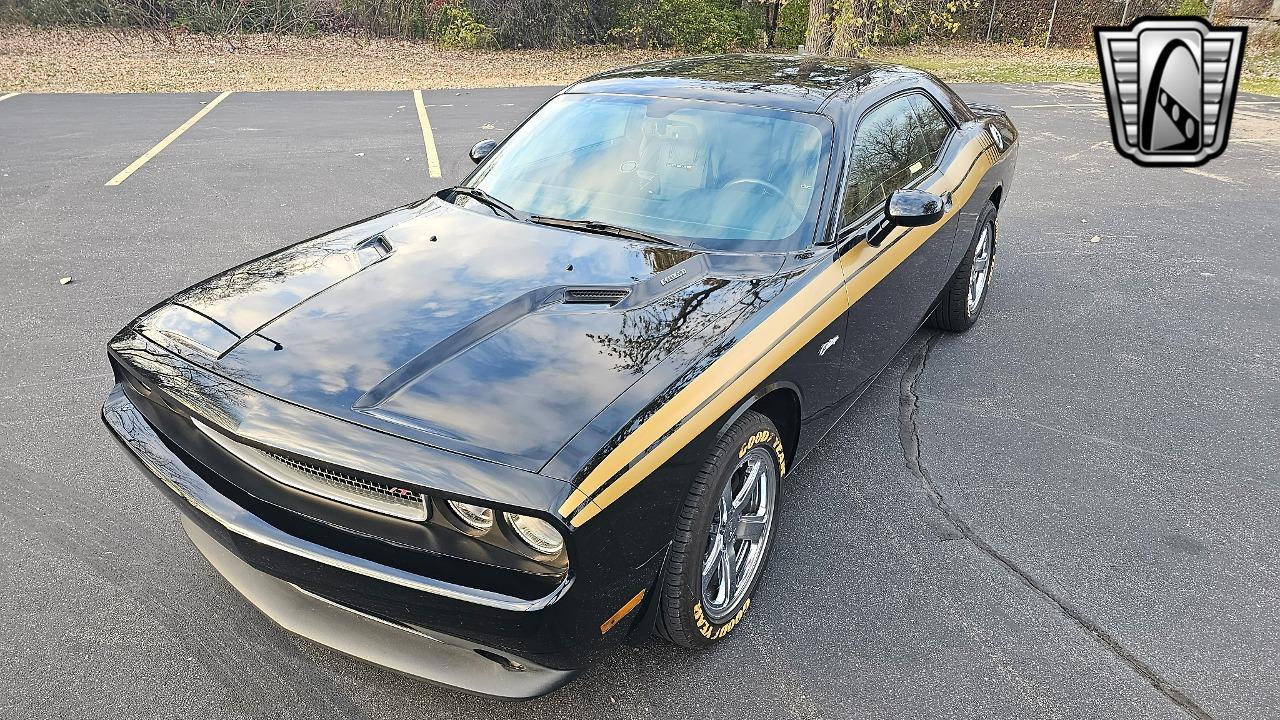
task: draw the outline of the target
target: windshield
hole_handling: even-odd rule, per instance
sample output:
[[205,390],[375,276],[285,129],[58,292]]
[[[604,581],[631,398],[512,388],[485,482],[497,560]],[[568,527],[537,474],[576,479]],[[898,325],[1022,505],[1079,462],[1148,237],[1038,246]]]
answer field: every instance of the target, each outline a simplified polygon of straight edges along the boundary
[[788,250],[802,245],[810,239],[829,146],[829,122],[821,116],[728,104],[652,97],[568,94],[555,98],[527,122],[472,175],[466,183],[530,215],[606,223],[705,248],[728,250]]

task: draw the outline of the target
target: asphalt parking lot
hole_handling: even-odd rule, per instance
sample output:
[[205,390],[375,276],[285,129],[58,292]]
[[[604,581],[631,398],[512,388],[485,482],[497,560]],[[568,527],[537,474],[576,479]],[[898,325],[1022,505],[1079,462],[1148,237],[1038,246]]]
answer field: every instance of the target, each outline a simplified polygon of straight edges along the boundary
[[217,95],[17,95],[0,100],[0,347],[0,544],[0,658],[0,716],[16,718],[945,718],[1273,718],[1280,715],[1280,298],[1280,99],[1242,96],[1226,155],[1197,170],[1139,168],[1113,151],[1098,91],[1086,85],[968,86],[961,94],[1008,107],[1024,135],[1016,185],[1004,205],[996,282],[981,323],[963,337],[920,333],[806,463],[793,470],[783,498],[779,545],[746,622],[717,649],[692,655],[659,644],[623,649],[559,692],[529,703],[505,705],[436,688],[351,660],[286,634],[252,609],[201,558],[179,529],[176,512],[120,452],[97,417],[110,383],[103,346],[115,329],[172,292],[250,257],[454,184],[471,167],[465,151],[478,139],[507,133],[555,88],[422,92],[441,175],[434,178],[413,93],[233,93],[117,185],[105,185]]

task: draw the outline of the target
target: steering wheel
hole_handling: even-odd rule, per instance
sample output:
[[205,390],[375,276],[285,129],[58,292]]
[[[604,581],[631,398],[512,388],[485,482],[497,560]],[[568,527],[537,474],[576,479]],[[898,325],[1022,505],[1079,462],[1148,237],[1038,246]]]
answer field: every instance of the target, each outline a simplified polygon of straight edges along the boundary
[[786,194],[776,186],[764,180],[753,178],[741,178],[725,184],[722,189],[727,189],[736,185],[753,185],[763,188],[778,198],[784,200],[788,200]]
[[776,186],[764,180],[753,178],[741,178],[725,184],[722,189],[726,189],[736,185],[750,185],[762,188],[769,194],[781,201],[775,204],[772,210],[785,210],[788,221],[797,220],[803,216],[785,193]]

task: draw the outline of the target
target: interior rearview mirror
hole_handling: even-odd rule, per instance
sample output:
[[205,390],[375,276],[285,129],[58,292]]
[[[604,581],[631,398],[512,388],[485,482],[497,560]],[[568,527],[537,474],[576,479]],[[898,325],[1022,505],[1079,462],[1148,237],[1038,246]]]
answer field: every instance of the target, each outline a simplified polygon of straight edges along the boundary
[[904,190],[896,190],[887,201],[886,215],[890,222],[897,226],[914,227],[931,225],[942,219],[946,209],[946,201],[940,196],[921,190]]
[[472,161],[477,164],[490,154],[497,146],[497,141],[493,139],[484,139],[475,144],[469,152],[469,156]]

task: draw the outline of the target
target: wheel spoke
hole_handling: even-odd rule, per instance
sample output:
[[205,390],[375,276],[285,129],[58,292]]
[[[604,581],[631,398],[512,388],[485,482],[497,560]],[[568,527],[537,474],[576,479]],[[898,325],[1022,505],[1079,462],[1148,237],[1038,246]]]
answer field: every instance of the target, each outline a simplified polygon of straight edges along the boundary
[[992,234],[990,226],[986,226],[982,231],[974,250],[967,299],[967,311],[971,315],[975,312],[981,300],[986,288],[988,275],[990,271],[992,258]]
[[726,599],[733,597],[737,580],[737,559],[733,543],[723,543],[723,551],[720,556],[720,587],[723,592],[722,597]]
[[761,515],[743,516],[740,520],[736,529],[736,538],[753,543],[759,542],[763,537],[767,522],[766,515]]
[[712,540],[712,544],[704,560],[702,571],[702,581],[704,589],[708,589],[711,581],[714,577],[716,571],[720,566],[725,545],[722,534],[716,533]]
[[746,468],[744,485],[731,500],[732,507],[741,512],[748,501],[753,495],[758,486],[764,464],[763,460],[754,457]]
[[733,478],[731,477],[726,483],[720,499],[720,506],[722,517],[727,517],[728,510],[735,506],[735,491],[733,485]]

